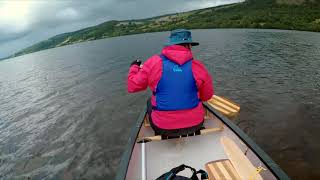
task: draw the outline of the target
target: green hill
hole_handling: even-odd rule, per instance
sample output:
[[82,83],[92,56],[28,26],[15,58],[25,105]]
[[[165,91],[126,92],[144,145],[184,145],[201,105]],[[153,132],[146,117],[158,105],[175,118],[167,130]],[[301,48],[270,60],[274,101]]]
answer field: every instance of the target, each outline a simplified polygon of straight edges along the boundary
[[165,31],[180,28],[196,29],[213,28],[253,28],[276,29],[280,29],[299,30],[320,32],[320,0],[247,0],[246,2],[220,6],[181,13],[173,14],[150,18],[137,20],[114,21],[110,21],[91,27],[86,28],[78,31],[61,34],[33,45],[14,54],[13,57],[42,50],[76,43],[104,38],[141,33]]

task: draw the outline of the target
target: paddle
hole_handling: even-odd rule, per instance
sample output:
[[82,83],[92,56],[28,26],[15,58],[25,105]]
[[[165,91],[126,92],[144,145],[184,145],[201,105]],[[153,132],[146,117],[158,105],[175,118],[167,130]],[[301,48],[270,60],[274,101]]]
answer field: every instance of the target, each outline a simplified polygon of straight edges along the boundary
[[238,115],[240,111],[240,107],[239,105],[235,103],[230,100],[220,96],[214,95],[213,95],[211,99],[206,102],[212,107],[217,110],[221,113],[229,118],[233,118],[237,116]]

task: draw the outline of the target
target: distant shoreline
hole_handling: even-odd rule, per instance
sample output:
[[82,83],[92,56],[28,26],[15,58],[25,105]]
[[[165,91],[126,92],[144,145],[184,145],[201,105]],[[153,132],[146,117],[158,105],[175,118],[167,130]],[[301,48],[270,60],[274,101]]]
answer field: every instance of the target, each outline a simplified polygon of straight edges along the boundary
[[15,57],[43,50],[73,44],[89,41],[114,37],[138,34],[159,32],[168,31],[178,28],[197,29],[258,29],[287,30],[313,32],[320,32],[320,3],[318,2],[312,4],[292,5],[280,5],[271,0],[266,0],[262,3],[257,0],[247,0],[249,1],[196,10],[186,12],[166,15],[143,19],[116,21],[110,21],[94,26],[82,29],[77,31],[60,34],[41,42],[37,43],[18,52],[8,57],[9,58]]
[[[192,30],[224,30],[222,29],[229,30],[259,30],[263,31],[264,30],[280,31],[289,32],[287,31],[296,32],[313,33],[320,34],[320,32],[310,31],[298,30],[280,29],[276,29],[268,28],[270,29],[264,28],[266,29],[260,28],[207,28],[208,29],[204,28],[200,29],[189,29]],[[64,45],[65,46],[74,45],[79,43],[83,43],[92,41],[99,40],[115,38],[123,37],[128,36],[138,35],[143,34],[156,33],[167,32],[165,31],[160,31],[158,32],[152,32],[140,33],[125,35],[110,37],[102,38],[100,39],[90,40]],[[10,57],[0,58],[0,61],[7,60],[12,58],[19,57],[19,56],[12,56],[14,57],[8,56]],[[63,46],[57,46],[57,47],[50,48],[41,50],[40,51],[42,51],[56,48],[63,47]],[[36,51],[34,52],[21,55],[20,56],[26,55],[34,53],[39,51]]]

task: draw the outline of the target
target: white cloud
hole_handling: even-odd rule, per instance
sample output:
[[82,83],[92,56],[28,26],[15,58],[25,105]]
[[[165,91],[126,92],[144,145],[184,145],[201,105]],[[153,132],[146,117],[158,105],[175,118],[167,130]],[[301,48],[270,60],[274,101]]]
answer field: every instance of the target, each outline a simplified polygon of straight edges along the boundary
[[79,17],[79,13],[73,8],[69,7],[67,8],[62,10],[57,13],[56,15],[58,19],[72,19],[70,20],[77,19]]
[[27,29],[28,23],[25,19],[28,15],[30,9],[30,5],[29,2],[25,1],[2,1],[4,2],[0,2],[0,30],[4,32],[5,33],[18,33]]

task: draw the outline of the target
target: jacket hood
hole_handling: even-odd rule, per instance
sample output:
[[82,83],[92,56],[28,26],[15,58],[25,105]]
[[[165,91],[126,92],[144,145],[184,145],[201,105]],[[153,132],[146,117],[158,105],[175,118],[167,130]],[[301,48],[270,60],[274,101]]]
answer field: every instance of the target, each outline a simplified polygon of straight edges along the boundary
[[163,48],[162,53],[165,56],[169,59],[178,64],[181,65],[185,64],[185,63],[193,58],[193,54],[192,54],[191,50],[188,49],[182,46],[178,45],[170,45],[172,46],[167,46]]

